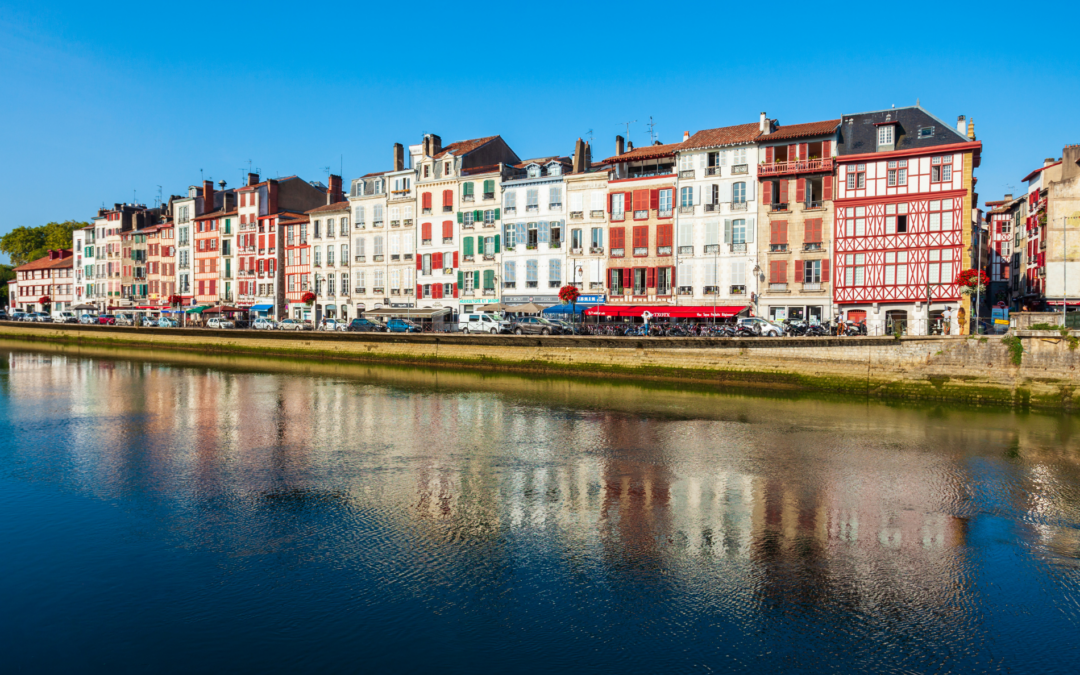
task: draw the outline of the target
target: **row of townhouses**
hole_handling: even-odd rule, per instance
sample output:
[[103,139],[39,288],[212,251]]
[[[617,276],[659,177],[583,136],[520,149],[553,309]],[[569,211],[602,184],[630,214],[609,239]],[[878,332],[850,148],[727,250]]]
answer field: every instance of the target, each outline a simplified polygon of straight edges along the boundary
[[987,202],[986,227],[989,237],[989,278],[988,301],[1015,309],[1061,311],[1065,306],[1080,307],[1080,146],[1072,145],[1064,148],[1060,157],[1048,159],[1021,179],[1027,189],[1020,195],[1007,194],[1000,200]]
[[[292,177],[265,180],[253,173],[240,188],[205,181],[157,208],[125,203],[99,211],[91,226],[76,233],[70,264],[74,271],[71,294],[52,299],[107,311],[125,307],[145,310],[223,304],[282,319],[353,318],[370,311],[410,310],[456,314],[532,302],[542,306],[558,305],[558,289],[569,284],[580,289],[582,305],[603,305],[612,317],[629,307],[734,307],[775,319],[866,321],[872,333],[900,325],[916,335],[947,307],[971,309],[953,281],[958,271],[973,266],[980,228],[973,170],[980,165],[981,146],[964,117],[949,125],[917,105],[787,125],[762,113],[756,122],[685,133],[679,142],[635,146],[616,136],[613,155],[594,162],[591,144],[577,140],[572,153],[522,160],[500,135],[446,144],[433,133],[408,148],[395,143],[390,168],[354,178],[346,194],[340,176],[330,176],[327,185]],[[20,289],[16,304],[30,309],[40,297]]]

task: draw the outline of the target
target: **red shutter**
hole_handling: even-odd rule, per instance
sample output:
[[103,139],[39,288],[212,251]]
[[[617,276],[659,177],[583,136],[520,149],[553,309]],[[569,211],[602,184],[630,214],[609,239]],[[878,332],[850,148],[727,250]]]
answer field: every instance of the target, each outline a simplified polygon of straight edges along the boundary
[[771,146],[765,148],[765,163],[772,163],[774,160],[774,148]]
[[417,253],[416,258],[416,266],[417,270],[422,270],[422,263],[423,255]]
[[649,208],[650,198],[650,190],[636,190],[634,194],[636,207],[636,210],[646,210]]
[[670,224],[659,224],[657,230],[657,246],[662,247],[666,246],[668,247],[672,246],[672,230],[673,226]]
[[799,145],[799,158],[804,160],[808,159],[808,143],[803,143]]
[[830,263],[829,259],[824,259],[821,263],[821,282],[825,283],[829,282],[829,267]]
[[772,192],[773,182],[767,181],[763,183],[762,196],[762,205],[768,205],[772,203]]
[[672,293],[675,293],[677,289],[676,276],[676,268],[677,267],[673,266],[669,268],[670,270],[670,277],[671,283]]
[[612,211],[612,206],[613,194],[609,194],[607,202],[607,212],[610,214]]
[[633,268],[623,268],[623,284],[624,288],[633,288]]
[[822,158],[827,159],[831,157],[831,141],[826,140],[822,142]]
[[609,291],[613,289],[613,272],[619,272],[619,268],[609,268],[607,275],[607,287]]
[[787,261],[778,261],[780,279],[778,283],[787,283],[787,273],[786,271]]
[[432,236],[431,235],[432,227],[431,223],[422,223],[422,240],[431,240]]
[[459,252],[454,250],[453,255],[453,268],[458,268],[459,266]]
[[801,203],[805,202],[805,179],[796,179],[796,202]]
[[650,194],[650,209],[659,211],[659,199],[660,189],[653,189]]
[[646,288],[656,288],[656,268],[654,267],[647,268],[646,281]]
[[833,199],[832,190],[832,175],[827,175],[823,177],[823,201],[830,201]]
[[625,248],[625,228],[621,227],[611,228],[610,234],[611,242],[611,248]]
[[788,161],[795,161],[796,159],[797,148],[797,144],[792,144],[788,146]]
[[422,296],[422,285],[417,283],[416,288],[416,293],[415,297],[419,300]]
[[[456,281],[453,285],[453,295],[454,299],[459,297],[459,290]],[[456,252],[455,255],[456,257]]]
[[453,238],[453,221],[448,220],[443,222],[442,229],[442,234],[443,238]]
[[444,207],[453,205],[453,190],[443,190],[443,205]]
[[437,252],[432,254],[432,268],[434,269],[441,270],[443,267],[443,253]]
[[432,196],[430,192],[424,192],[422,198],[422,209],[432,209]]
[[804,261],[798,259],[795,263],[795,276],[794,283],[799,283],[803,281],[804,275]]

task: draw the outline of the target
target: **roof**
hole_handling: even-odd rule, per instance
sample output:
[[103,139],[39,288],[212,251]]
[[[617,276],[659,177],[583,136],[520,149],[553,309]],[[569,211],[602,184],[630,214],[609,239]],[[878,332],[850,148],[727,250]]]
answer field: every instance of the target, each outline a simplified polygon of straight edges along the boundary
[[988,213],[988,215],[1005,213],[1009,211],[1017,204],[1025,200],[1027,196],[1026,194],[1019,197],[1014,198],[1010,200],[1003,200],[992,202],[987,202],[985,206],[995,206],[996,208],[991,209]]
[[794,139],[833,134],[842,120],[834,119],[822,121],[781,126],[767,135],[763,135],[758,138],[758,142],[767,142],[775,140]]
[[760,129],[758,123],[749,123],[740,125],[703,130],[699,131],[681,144],[680,150],[705,148],[746,143],[751,142],[760,135]]
[[350,209],[350,205],[348,201],[343,201],[330,204],[323,205],[307,211],[306,213],[311,214],[329,212],[336,212],[343,211],[348,212]]
[[364,175],[359,178],[365,178],[381,176],[391,172],[389,171],[379,171],[377,172],[372,172]]
[[219,209],[219,210],[192,218],[196,221],[228,216],[237,215],[238,210],[226,211]]
[[444,147],[441,151],[434,156],[437,160],[448,154],[452,154],[459,157],[469,153],[485,145],[500,136],[496,135],[482,138],[456,142]]
[[681,149],[682,143],[673,143],[675,144],[654,145],[644,146],[625,152],[621,155],[610,157],[602,161],[605,164],[611,164],[669,156],[673,156],[676,151]]
[[[843,115],[839,129],[837,149],[839,156],[877,152],[877,123],[891,121],[898,125],[894,146],[895,151],[915,150],[962,143],[971,143],[974,148],[976,143],[959,133],[954,126],[947,124],[917,105],[903,108],[893,108],[877,111]],[[919,129],[930,129],[929,136],[920,136]]]
[[1045,170],[1061,164],[1061,160],[1044,166],[1033,171],[1023,178],[1021,182],[1027,182],[1032,179],[1038,174]]
[[544,166],[553,162],[557,162],[566,164],[571,162],[570,157],[560,156],[550,156],[526,160],[512,166],[516,168],[523,169],[532,164],[538,164]]
[[492,165],[488,165],[463,169],[461,173],[464,175],[472,175],[495,172],[499,170],[499,164],[494,164]]
[[288,214],[292,217],[279,217],[278,225],[285,225],[305,223],[311,221],[307,215],[293,214]]
[[268,179],[255,184],[241,186],[234,189],[237,191],[246,191],[254,188],[268,185],[271,180],[273,180],[279,183],[291,180],[298,179],[298,175],[292,175],[274,179]]
[[71,249],[63,249],[70,253],[65,258],[57,259],[50,259],[48,255],[25,264],[15,267],[12,271],[29,271],[66,268],[73,267],[74,258],[71,254]]

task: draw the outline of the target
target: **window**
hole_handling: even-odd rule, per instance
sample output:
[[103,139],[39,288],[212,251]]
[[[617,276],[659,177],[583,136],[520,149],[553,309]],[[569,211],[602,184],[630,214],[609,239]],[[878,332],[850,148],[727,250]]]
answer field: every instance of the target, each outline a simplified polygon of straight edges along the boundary
[[604,192],[591,192],[591,210],[601,212],[604,210],[604,199],[605,201]]
[[625,219],[625,213],[624,209],[625,205],[625,193],[615,193],[610,195],[611,205],[611,219],[618,221]]
[[582,229],[573,229],[571,232],[571,249],[581,249],[583,240]]
[[373,254],[376,258],[376,261],[380,257],[384,255],[384,241],[383,236],[379,235],[374,237],[374,241]]
[[884,252],[884,259],[885,264],[884,271],[884,285],[907,285],[908,281],[908,251],[899,251],[897,252]]
[[671,295],[671,278],[672,268],[668,267],[662,267],[657,269],[657,279],[656,283],[657,295]]
[[803,261],[803,276],[799,281],[808,284],[819,284],[821,281],[821,260],[814,260],[812,261]]
[[693,207],[693,187],[682,187],[680,190],[680,207]]
[[633,295],[646,295],[646,290],[647,272],[646,268],[633,268]]
[[648,234],[649,230],[648,226],[637,226],[632,229],[633,239],[633,256],[648,256]]
[[953,199],[946,199],[944,200],[931,200],[929,203],[928,226],[929,231],[933,232],[954,230],[956,226],[953,209]]
[[483,199],[490,199],[494,198],[495,189],[494,186],[494,180],[485,180],[483,184]]
[[737,182],[732,185],[732,204],[744,204],[746,201],[746,182]]
[[611,257],[623,257],[625,249],[625,228],[621,227],[616,227],[610,229]]
[[950,182],[952,179],[952,169],[953,155],[945,155],[943,156],[936,156],[932,158],[931,173],[931,182]]
[[[321,266],[321,246],[314,246],[313,261],[314,266]],[[260,259],[260,266],[262,262]]]
[[955,277],[953,270],[953,264],[954,258],[959,261],[959,256],[954,255],[956,252],[951,248],[945,249],[932,249],[928,252],[929,264],[929,284],[951,284]]
[[334,258],[335,250],[334,246],[331,245],[327,247],[326,253],[327,257],[327,266],[334,266]]
[[908,216],[907,214],[908,208],[908,204],[902,203],[900,204],[887,204],[885,207],[885,234],[907,233]]
[[539,239],[538,224],[534,222],[527,224],[527,236],[526,245],[528,249],[536,249]]
[[553,209],[557,209],[562,207],[562,186],[551,186],[549,189],[549,207]]
[[612,294],[621,295],[624,293],[623,278],[623,270],[616,268],[609,268],[608,272],[609,280],[609,287]]
[[526,206],[527,212],[538,212],[538,188],[527,189],[527,202]]
[[933,137],[935,129],[934,125],[929,127],[920,127],[918,131],[918,138],[928,138]]
[[335,219],[331,218],[327,220],[326,227],[326,235],[329,239],[335,237]]
[[535,259],[526,260],[526,288],[538,288],[538,261]]
[[844,281],[846,286],[864,286],[865,258],[865,254],[848,254],[844,258],[845,262]]
[[561,285],[561,259],[553,258],[549,260],[549,288],[559,288]]
[[512,190],[505,192],[504,199],[504,208],[506,211],[511,213],[516,212],[516,192]]
[[424,254],[422,257],[421,268],[422,274],[426,276],[431,275],[432,265],[431,254]]
[[878,146],[889,146],[894,144],[894,126],[890,124],[886,125],[878,126]]
[[474,201],[474,183],[470,182],[462,183],[462,193],[464,201]]
[[907,184],[907,160],[901,160],[897,161],[889,161],[888,166],[887,179],[889,187],[904,186]]
[[484,255],[495,255],[495,238],[491,236],[483,238],[483,243],[484,249],[483,251]]
[[472,211],[466,211],[461,213],[463,225],[467,227],[473,227],[475,220],[475,213]]
[[670,217],[672,214],[672,205],[673,189],[664,189],[659,191],[659,217]]
[[731,221],[732,230],[731,233],[731,244],[743,244],[747,243],[747,234],[746,219],[736,219]]
[[849,207],[846,211],[846,218],[844,224],[845,229],[844,233],[846,237],[865,236],[865,207]]
[[489,225],[495,222],[495,209],[488,209],[484,211],[483,218],[483,222]]
[[849,165],[847,168],[847,189],[865,189],[865,164],[859,164],[857,165]]
[[384,209],[383,205],[377,204],[373,208],[373,225],[376,227],[381,227],[384,219]]
[[504,275],[503,279],[504,283],[504,288],[516,288],[516,261],[504,261]]
[[590,247],[596,249],[602,249],[603,245],[603,228],[592,228],[591,231]]

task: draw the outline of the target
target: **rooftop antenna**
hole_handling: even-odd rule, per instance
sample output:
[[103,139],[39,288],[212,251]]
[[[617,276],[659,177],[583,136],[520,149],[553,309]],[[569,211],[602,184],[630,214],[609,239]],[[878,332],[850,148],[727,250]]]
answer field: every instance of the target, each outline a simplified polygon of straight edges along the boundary
[[636,120],[632,120],[634,121],[630,121],[616,124],[624,124],[626,127],[626,138],[628,142],[630,139],[629,128],[630,124],[635,123],[638,121]]
[[331,169],[330,165],[326,167],[324,167],[324,171],[325,171],[328,177],[329,177]]
[[339,177],[343,176],[343,155],[342,153],[339,157]]
[[155,206],[158,207],[162,206],[163,202],[162,193],[162,186],[157,184],[158,191],[156,199],[156,202]]
[[648,122],[647,126],[649,127],[650,139],[650,143],[656,143],[656,135],[654,130],[655,124],[651,115]]
[[590,146],[593,140],[593,135],[594,131],[593,129],[589,129],[586,133],[585,135],[588,137]]

